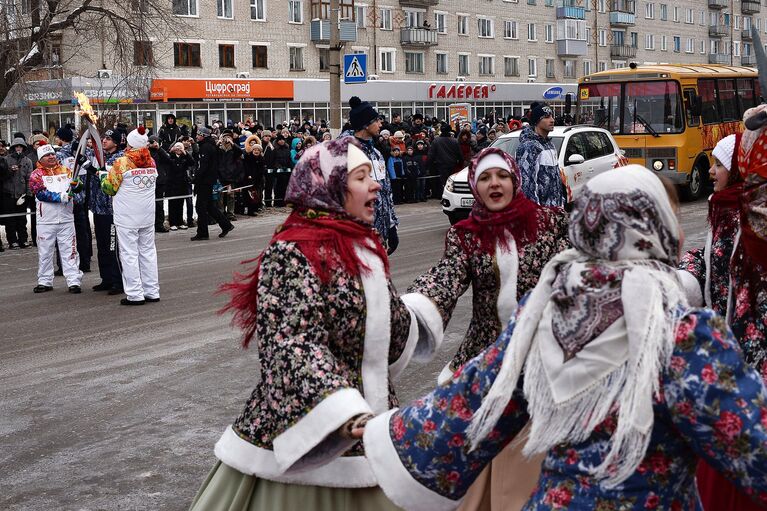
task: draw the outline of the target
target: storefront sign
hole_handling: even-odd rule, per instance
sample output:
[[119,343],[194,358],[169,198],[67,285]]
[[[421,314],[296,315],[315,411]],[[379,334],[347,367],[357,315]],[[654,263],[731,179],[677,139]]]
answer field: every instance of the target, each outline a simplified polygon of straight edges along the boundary
[[150,88],[149,96],[151,101],[177,101],[181,100],[200,101],[235,101],[274,100],[292,100],[294,96],[293,80],[249,80],[221,79],[199,80],[167,79],[154,79]]
[[491,94],[496,91],[496,85],[478,84],[446,84],[440,85],[432,83],[428,88],[428,99],[489,99]]
[[543,98],[547,100],[553,100],[561,98],[564,92],[562,87],[558,86],[553,86],[544,91]]

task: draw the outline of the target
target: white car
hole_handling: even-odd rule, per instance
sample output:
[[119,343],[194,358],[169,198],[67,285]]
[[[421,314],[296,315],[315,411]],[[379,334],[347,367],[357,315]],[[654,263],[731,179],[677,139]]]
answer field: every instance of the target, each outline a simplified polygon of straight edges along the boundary
[[[606,130],[591,126],[556,126],[550,136],[558,154],[558,161],[566,186],[570,202],[583,185],[591,178],[605,171],[624,165],[627,161],[612,135]],[[452,224],[468,216],[474,201],[468,183],[468,167],[449,177],[443,191],[442,202],[443,210]],[[491,145],[501,149],[515,158],[521,129],[500,137]]]

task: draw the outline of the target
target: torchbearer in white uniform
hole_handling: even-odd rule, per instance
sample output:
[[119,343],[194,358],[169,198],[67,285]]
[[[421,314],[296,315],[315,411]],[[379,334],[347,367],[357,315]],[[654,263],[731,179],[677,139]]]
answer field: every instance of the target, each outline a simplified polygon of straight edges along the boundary
[[55,256],[55,246],[57,242],[61,256],[61,266],[70,293],[76,294],[81,292],[80,284],[83,275],[79,268],[79,257],[76,246],[73,210],[73,202],[82,200],[81,190],[83,185],[78,178],[72,179],[71,170],[59,163],[52,145],[45,144],[37,149],[38,160],[36,168],[30,176],[29,186],[36,199],[37,239],[39,261],[38,276],[38,285],[32,290],[36,293],[51,291],[54,278],[53,260]]
[[102,191],[113,197],[114,224],[116,228],[124,291],[128,297],[121,300],[121,305],[142,305],[148,302],[156,302],[160,300],[157,260],[154,231],[156,166],[148,150],[148,139],[144,127],[141,126],[127,134],[127,146],[123,157],[118,158],[107,172],[100,173]]

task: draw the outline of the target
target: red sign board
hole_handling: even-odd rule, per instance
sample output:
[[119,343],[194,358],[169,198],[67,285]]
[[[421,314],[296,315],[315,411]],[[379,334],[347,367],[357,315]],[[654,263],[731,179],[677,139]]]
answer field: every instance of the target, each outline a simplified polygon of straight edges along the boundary
[[496,85],[478,84],[443,84],[439,85],[434,83],[429,85],[428,94],[428,99],[488,99],[492,93],[496,91]]
[[196,80],[173,79],[154,79],[150,88],[150,101],[241,101],[264,100],[292,100],[294,96],[294,85],[292,80],[207,79]]

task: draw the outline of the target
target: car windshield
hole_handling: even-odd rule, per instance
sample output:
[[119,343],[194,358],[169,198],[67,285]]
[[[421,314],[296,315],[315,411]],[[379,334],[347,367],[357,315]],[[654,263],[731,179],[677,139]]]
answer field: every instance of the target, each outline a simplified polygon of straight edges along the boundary
[[680,133],[685,129],[682,108],[682,104],[678,83],[670,80],[654,81],[619,83],[593,83],[581,85],[579,95],[580,123],[590,123],[609,130],[614,134],[650,134],[656,136],[662,133]]
[[[499,148],[513,157],[511,158],[516,158],[516,151],[519,144],[519,137],[504,137],[496,140],[491,146]],[[563,142],[563,136],[552,136],[550,137],[557,151],[559,155]]]

